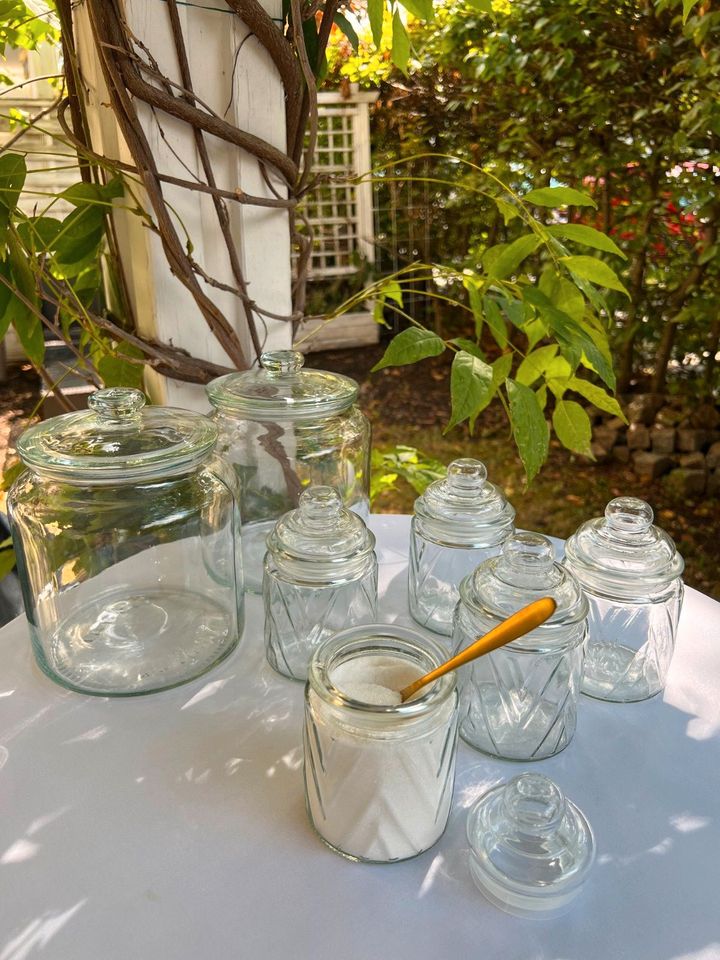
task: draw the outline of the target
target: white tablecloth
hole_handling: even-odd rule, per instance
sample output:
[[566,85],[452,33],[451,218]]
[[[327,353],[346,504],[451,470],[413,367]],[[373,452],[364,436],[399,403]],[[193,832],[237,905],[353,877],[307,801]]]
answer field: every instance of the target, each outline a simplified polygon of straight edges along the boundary
[[[720,604],[688,589],[678,643],[665,695],[640,704],[606,704],[582,698],[576,737],[564,754],[535,765],[493,761],[460,743],[454,806],[446,833],[432,850],[400,865],[372,866],[349,863],[326,849],[309,828],[304,809],[301,763],[302,686],[276,676],[263,660],[261,601],[249,598],[244,641],[228,661],[202,679],[169,692],[133,699],[98,699],[67,692],[44,677],[33,662],[24,619],[0,631],[0,960],[231,960],[452,960],[720,960]],[[489,786],[531,767],[553,777],[590,818],[599,853],[593,873],[571,913],[556,920],[520,920],[494,909],[475,888],[468,873],[465,823],[468,806]],[[406,599],[407,517],[373,517],[381,564],[381,620],[410,623]]]

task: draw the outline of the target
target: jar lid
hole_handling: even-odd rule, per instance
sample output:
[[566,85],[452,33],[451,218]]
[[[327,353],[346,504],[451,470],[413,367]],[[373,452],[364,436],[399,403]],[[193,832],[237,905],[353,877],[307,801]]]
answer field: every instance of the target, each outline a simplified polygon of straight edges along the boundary
[[501,554],[482,563],[460,584],[460,595],[464,604],[490,620],[501,621],[524,606],[543,596],[550,596],[556,601],[556,610],[549,619],[525,636],[513,641],[513,646],[535,649],[538,634],[548,635],[585,619],[588,612],[588,603],[577,580],[571,572],[554,560],[553,547],[549,539],[541,534],[529,532],[515,532],[503,545]]
[[568,539],[565,549],[566,562],[584,586],[604,593],[638,599],[638,590],[661,589],[682,575],[684,562],[670,536],[653,523],[654,515],[651,507],[643,500],[630,497],[620,497],[610,501],[605,510],[605,515],[586,522]]
[[316,583],[357,577],[363,573],[369,561],[374,561],[375,538],[360,517],[345,507],[339,494],[332,486],[316,485],[308,488],[300,495],[298,508],[288,512],[279,519],[267,539],[267,547],[279,570],[287,577]]
[[208,397],[213,406],[241,415],[259,419],[294,419],[322,417],[342,411],[352,405],[357,398],[358,386],[354,380],[341,374],[311,369],[303,371],[304,359],[302,353],[295,351],[268,351],[260,356],[261,368],[225,375],[212,381],[207,387]]
[[552,780],[538,773],[525,773],[487,791],[470,810],[467,822],[467,835],[470,848],[470,868],[475,883],[492,903],[509,913],[526,917],[559,915],[565,912],[579,893],[594,862],[595,844],[590,825],[578,807],[567,798]]
[[101,482],[113,480],[146,479],[176,474],[190,469],[204,461],[217,442],[217,428],[206,417],[189,411],[159,406],[145,407],[146,399],[141,391],[128,388],[112,388],[97,391],[88,398],[89,410],[60,415],[31,427],[19,438],[17,450],[22,460],[30,468],[53,478],[72,481]]
[[447,476],[430,484],[425,491],[415,502],[414,515],[421,520],[424,531],[440,541],[465,546],[489,546],[503,541],[513,529],[515,511],[500,489],[488,481],[486,466],[480,461],[469,457],[452,461],[447,470]]

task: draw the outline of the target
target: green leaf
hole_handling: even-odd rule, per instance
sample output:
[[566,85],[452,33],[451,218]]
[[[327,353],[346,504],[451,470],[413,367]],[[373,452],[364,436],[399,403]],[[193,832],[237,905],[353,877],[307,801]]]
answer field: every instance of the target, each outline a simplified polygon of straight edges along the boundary
[[374,44],[378,48],[380,47],[382,38],[383,19],[385,6],[385,0],[368,0],[368,12]]
[[11,212],[15,209],[24,184],[27,171],[25,160],[23,156],[14,153],[0,154],[0,243],[4,242],[7,229],[9,224]]
[[509,379],[507,385],[512,431],[524,467],[528,482],[532,481],[547,458],[549,447],[549,429],[539,402],[534,392],[528,387]]
[[492,365],[493,369],[493,381],[496,388],[500,385],[505,382],[511,370],[513,358],[511,353],[507,353],[502,355],[495,360]]
[[565,264],[572,274],[603,287],[624,293],[629,298],[629,293],[616,274],[606,263],[593,257],[586,256],[561,257],[561,262]]
[[567,384],[568,388],[578,393],[598,408],[621,418],[627,423],[627,419],[620,406],[617,400],[600,387],[585,380],[575,377],[570,377]]
[[519,216],[519,210],[512,204],[500,198],[494,197],[494,201],[499,212],[502,216],[506,226],[515,218]]
[[337,12],[334,17],[334,22],[348,39],[355,54],[358,54],[359,43],[359,39],[356,31],[348,19],[342,13]]
[[691,12],[698,2],[698,0],[683,0],[683,16],[682,20],[683,24],[685,24]]
[[551,266],[543,272],[538,286],[541,292],[550,300],[552,304],[578,322],[582,320],[585,313],[585,301],[581,291],[571,281],[557,273]]
[[400,0],[400,3],[414,16],[419,19],[427,21],[431,21],[434,17],[433,0]]
[[479,358],[461,350],[455,355],[452,366],[450,387],[452,406],[451,418],[445,432],[470,417],[475,418],[490,402],[494,392],[492,367]]
[[508,339],[506,322],[494,298],[487,296],[483,298],[483,304],[485,319],[498,346],[503,350],[507,345]]
[[461,337],[450,340],[452,344],[480,359],[484,361],[486,359],[484,353],[475,342],[466,338]]
[[396,9],[393,16],[392,25],[392,35],[391,58],[394,65],[404,73],[407,73],[407,67],[410,55],[410,41],[404,24],[397,9]]
[[523,325],[523,332],[527,338],[528,342],[528,349],[532,350],[537,344],[541,340],[547,335],[548,331],[546,324],[539,318],[534,318]]
[[566,448],[586,456],[592,456],[590,444],[592,433],[591,423],[587,413],[576,401],[557,400],[552,419],[553,427],[557,436]]
[[24,246],[30,250],[37,252],[51,250],[61,226],[61,222],[55,218],[39,216],[18,223],[17,228],[18,234]]
[[445,349],[445,344],[442,339],[430,331],[415,327],[410,327],[397,335],[391,340],[381,360],[373,367],[371,373],[388,366],[397,366],[410,364],[431,356],[440,355]]
[[589,247],[614,254],[627,260],[627,257],[611,238],[592,227],[580,224],[556,224],[545,227],[551,235],[562,237]]
[[542,410],[544,411],[547,404],[547,387],[544,383],[535,391],[535,395]]
[[121,347],[117,354],[109,354],[101,358],[97,364],[97,370],[104,383],[105,387],[133,387],[137,389],[142,389],[143,369],[142,365],[134,364],[123,358],[121,351],[126,351],[126,347]]
[[61,228],[55,240],[55,258],[58,264],[66,265],[79,263],[93,254],[99,247],[103,239],[105,222],[103,210],[97,206],[81,206],[70,213],[62,222]]
[[82,181],[69,187],[60,194],[60,198],[65,200],[75,206],[94,205],[108,206],[113,199],[124,196],[124,187],[122,181],[119,177],[114,177],[106,184],[89,183]]
[[488,249],[483,256],[482,261],[485,269],[489,276],[495,279],[504,279],[515,273],[523,260],[537,249],[541,242],[540,238],[534,233],[520,237],[508,245],[502,244]]
[[526,356],[520,364],[516,373],[516,379],[519,383],[530,386],[538,379],[542,376],[549,362],[555,358],[559,348],[557,344],[550,345],[541,347]]
[[0,489],[3,491],[8,491],[17,478],[26,470],[25,466],[22,461],[18,461],[10,467],[4,470],[0,482]]
[[597,203],[587,194],[570,187],[557,186],[539,188],[532,190],[522,198],[525,203],[554,208],[564,206],[589,206],[597,209]]
[[384,297],[392,300],[402,307],[403,305],[403,293],[401,285],[395,280],[389,280],[382,285],[381,292]]

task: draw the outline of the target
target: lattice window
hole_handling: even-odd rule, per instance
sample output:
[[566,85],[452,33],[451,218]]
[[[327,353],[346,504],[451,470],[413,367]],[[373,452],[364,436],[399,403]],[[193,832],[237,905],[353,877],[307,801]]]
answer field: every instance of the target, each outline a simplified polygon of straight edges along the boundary
[[354,185],[347,180],[370,169],[368,104],[375,99],[375,95],[355,92],[346,100],[336,93],[319,95],[319,126],[314,170],[328,177],[304,200],[303,211],[315,233],[309,273],[312,280],[354,274],[362,258],[371,262],[374,258],[372,188],[370,184]]

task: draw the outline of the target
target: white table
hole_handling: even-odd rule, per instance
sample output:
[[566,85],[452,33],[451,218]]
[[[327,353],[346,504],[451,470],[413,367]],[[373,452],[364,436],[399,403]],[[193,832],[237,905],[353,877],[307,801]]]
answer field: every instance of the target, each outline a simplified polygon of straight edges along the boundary
[[[446,834],[432,850],[406,863],[383,866],[353,865],[327,850],[312,832],[305,817],[301,763],[302,686],[276,676],[263,660],[260,599],[249,598],[244,642],[228,661],[206,677],[172,691],[136,699],[92,699],[63,690],[44,677],[33,662],[24,619],[0,631],[0,960],[226,960],[475,960],[720,960],[720,604],[688,589],[666,695],[641,704],[617,705],[582,699],[576,738],[562,755],[533,765],[492,761],[461,743],[453,811]],[[531,767],[552,776],[586,813],[595,830],[599,854],[593,873],[570,915],[554,920],[519,920],[496,910],[477,892],[467,871],[466,808],[489,786]],[[379,540],[382,620],[410,623],[405,596],[408,518],[380,516],[371,521]]]

